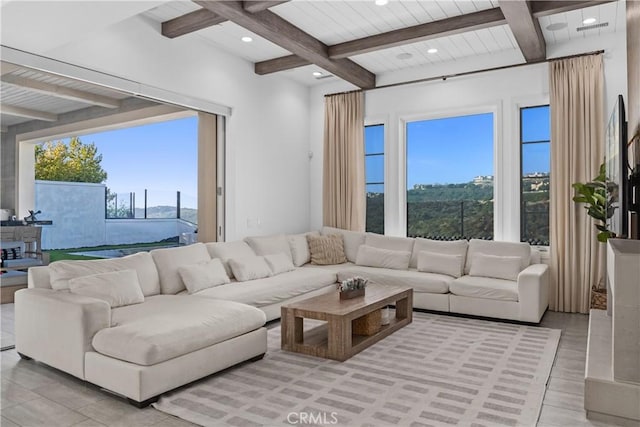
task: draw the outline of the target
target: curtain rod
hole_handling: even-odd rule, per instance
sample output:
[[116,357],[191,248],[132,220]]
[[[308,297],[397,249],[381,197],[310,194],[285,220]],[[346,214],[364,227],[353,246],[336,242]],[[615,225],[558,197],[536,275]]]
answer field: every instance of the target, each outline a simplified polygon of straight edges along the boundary
[[603,54],[605,50],[599,50],[590,52],[546,59],[532,62],[494,67],[485,69],[464,72],[452,74],[407,81],[378,86],[370,89],[360,89],[349,91],[328,94],[324,95],[325,97],[346,94],[356,92],[365,92],[382,89],[420,83],[439,80],[446,80],[449,78],[459,77],[476,74],[513,68],[532,65],[536,65],[542,63],[568,59],[579,57]]

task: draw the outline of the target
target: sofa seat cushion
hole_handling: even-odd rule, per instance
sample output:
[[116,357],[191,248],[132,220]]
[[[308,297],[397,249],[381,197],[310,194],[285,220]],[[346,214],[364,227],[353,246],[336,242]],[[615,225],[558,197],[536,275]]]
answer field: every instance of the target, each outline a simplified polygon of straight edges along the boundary
[[451,283],[450,288],[450,292],[455,295],[479,298],[508,301],[518,301],[518,289],[517,282],[508,280],[484,277],[462,276]]
[[415,293],[432,293],[443,294],[449,292],[449,285],[454,279],[453,277],[441,274],[419,272],[413,269],[405,270],[392,270],[384,268],[356,266],[345,268],[338,273],[338,281],[346,280],[354,276],[361,276],[370,280],[371,282],[383,285],[406,286],[412,287]]
[[267,318],[262,311],[250,306],[229,301],[222,301],[199,298],[191,296],[160,295],[146,298],[144,303],[112,309],[112,327],[100,330],[93,338],[92,345],[97,352],[107,356],[140,365],[149,366],[216,344],[252,331],[263,326]]
[[236,282],[204,290],[192,295],[197,297],[212,298],[240,302],[257,307],[261,307],[282,302],[292,298],[335,283],[336,279],[336,273],[320,269],[298,268],[292,271],[270,277],[242,282]]

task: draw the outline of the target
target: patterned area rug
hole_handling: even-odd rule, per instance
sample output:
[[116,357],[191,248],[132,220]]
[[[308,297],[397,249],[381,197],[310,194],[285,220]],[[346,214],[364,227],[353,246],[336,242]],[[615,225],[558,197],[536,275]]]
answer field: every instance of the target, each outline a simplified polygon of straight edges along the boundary
[[413,323],[401,329],[345,362],[328,360],[280,351],[280,326],[269,329],[269,351],[263,360],[243,365],[204,379],[186,388],[163,397],[154,405],[157,409],[203,426],[262,426],[305,425],[372,426],[428,426],[451,425],[479,427],[484,426],[535,426],[539,414],[561,331],[544,328],[432,314],[414,313]]

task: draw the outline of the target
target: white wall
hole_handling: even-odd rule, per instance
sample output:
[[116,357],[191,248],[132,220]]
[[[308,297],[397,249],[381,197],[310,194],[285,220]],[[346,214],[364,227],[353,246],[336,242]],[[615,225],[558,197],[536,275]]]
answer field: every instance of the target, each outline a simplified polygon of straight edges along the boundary
[[[233,240],[249,235],[304,231],[309,228],[308,115],[308,88],[277,75],[259,76],[254,73],[252,64],[220,50],[195,34],[173,39],[160,36],[160,25],[139,17],[132,17],[125,21],[78,37],[72,42],[39,53],[51,58],[103,72],[180,94],[207,100],[233,108],[227,123],[226,176],[226,239]],[[24,34],[26,46],[35,49],[34,37],[55,37],[55,28],[51,28],[52,33]],[[10,37],[9,47],[21,49],[21,37]],[[9,16],[5,15],[3,19],[28,19],[23,15]],[[3,11],[10,12],[9,5]]]
[[157,242],[172,237],[179,236],[183,233],[193,233],[196,227],[185,221],[176,219],[153,218],[155,219],[115,219],[103,220],[105,233],[104,245],[136,244],[135,243]]
[[35,207],[43,212],[38,215],[38,219],[54,221],[52,225],[43,226],[42,235],[42,249],[72,248],[102,245],[105,241],[105,184],[100,184],[42,181],[36,181],[35,190]]
[[[371,123],[385,123],[386,134],[385,149],[385,234],[402,236],[406,234],[405,199],[406,194],[403,119],[422,117],[463,114],[481,109],[497,112],[497,121],[494,160],[494,172],[496,176],[495,197],[495,240],[519,241],[519,136],[518,111],[520,107],[548,102],[548,64],[539,64],[442,80],[369,91],[365,94],[365,121]],[[618,93],[626,94],[626,48],[623,31],[617,35],[582,40],[578,42],[549,48],[548,55],[559,56],[605,48],[605,122]],[[310,203],[311,229],[322,226],[322,135],[324,111],[324,94],[351,89],[347,85],[338,83],[312,89],[310,101],[310,143],[314,156],[311,163]],[[441,65],[421,77],[428,77],[449,74],[445,66]],[[493,65],[488,58],[479,58],[474,70]],[[394,76],[381,76],[380,80],[389,82],[394,81]],[[418,78],[415,71],[411,78]]]

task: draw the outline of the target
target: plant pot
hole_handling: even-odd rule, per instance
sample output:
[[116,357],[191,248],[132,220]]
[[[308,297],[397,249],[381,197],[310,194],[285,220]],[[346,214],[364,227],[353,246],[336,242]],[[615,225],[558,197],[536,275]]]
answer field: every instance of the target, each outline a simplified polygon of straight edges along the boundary
[[363,296],[365,295],[365,289],[363,288],[364,289],[360,289],[345,291],[341,291],[339,292],[340,300],[345,300]]
[[607,292],[606,288],[597,288],[594,286],[591,290],[591,308],[594,309],[607,310]]

